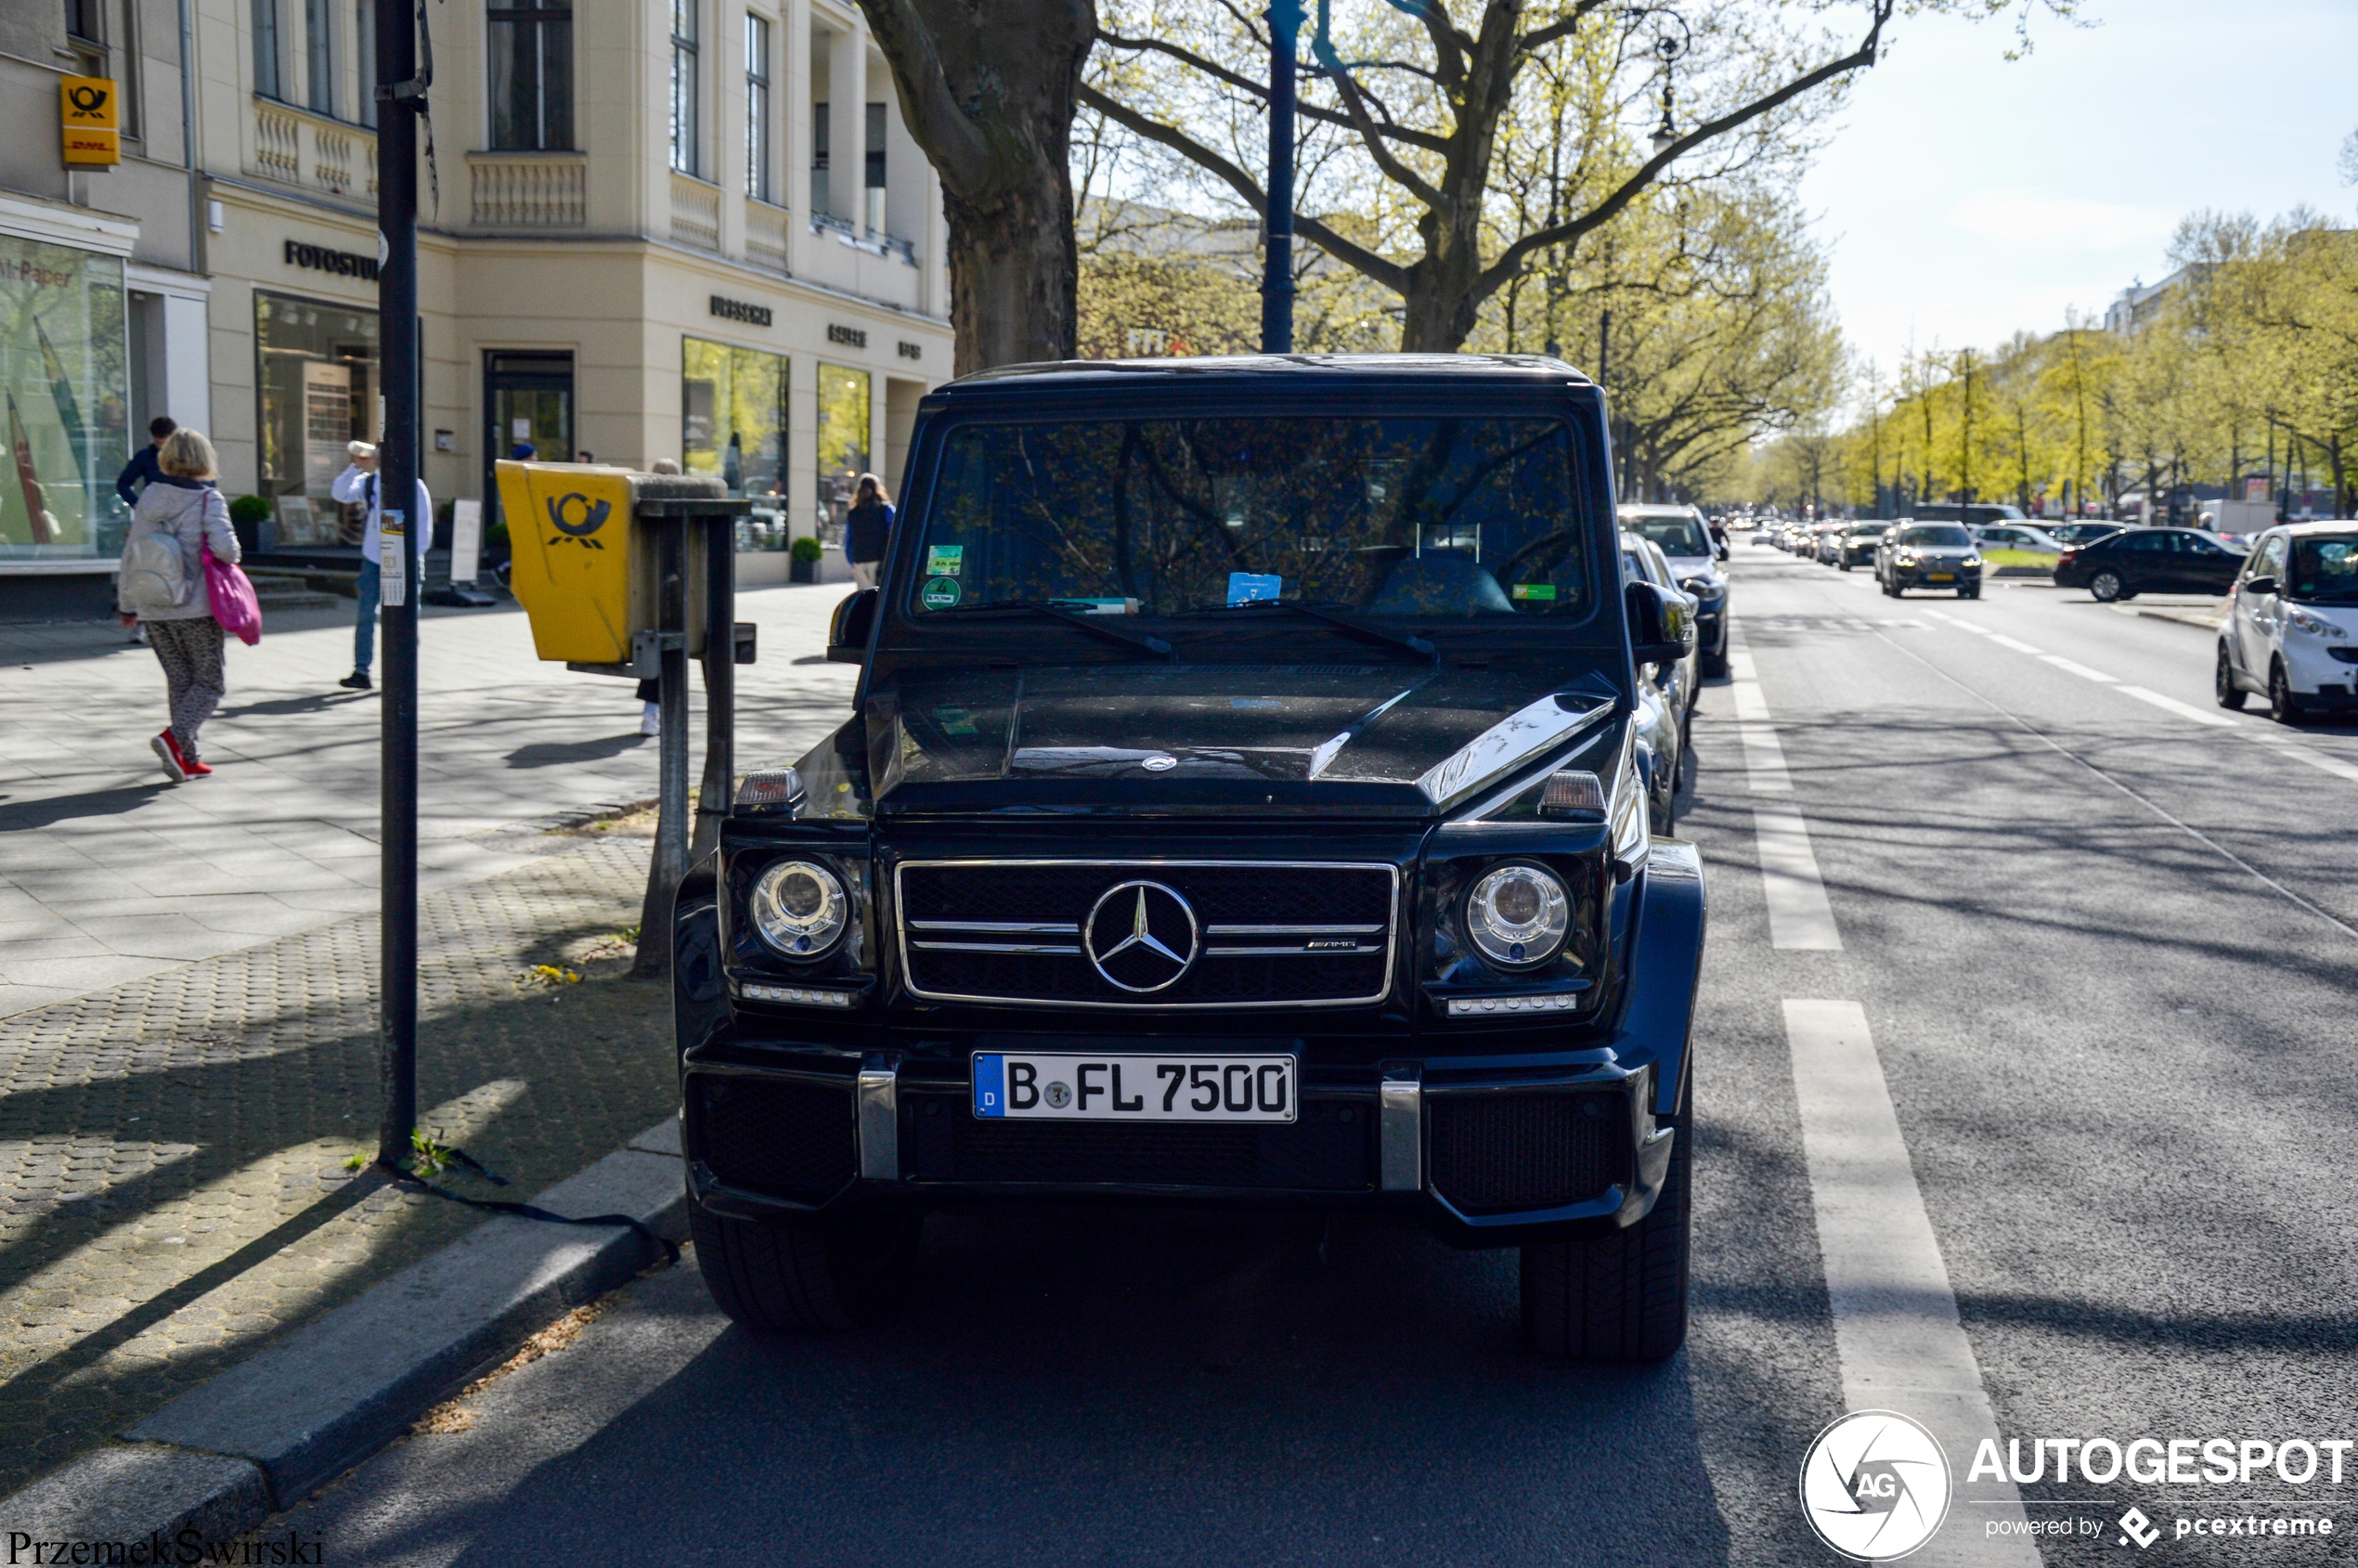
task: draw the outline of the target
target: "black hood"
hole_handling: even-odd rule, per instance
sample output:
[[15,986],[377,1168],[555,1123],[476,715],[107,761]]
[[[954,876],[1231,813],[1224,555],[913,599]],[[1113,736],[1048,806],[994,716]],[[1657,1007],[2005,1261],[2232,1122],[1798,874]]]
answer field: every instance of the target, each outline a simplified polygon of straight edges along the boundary
[[903,672],[890,690],[872,693],[866,716],[877,811],[1116,810],[1157,812],[1302,810],[1392,816],[1432,816],[1604,723],[1617,706],[1613,682],[1587,661],[1547,658],[1433,667],[1403,663],[1268,665],[1185,664]]

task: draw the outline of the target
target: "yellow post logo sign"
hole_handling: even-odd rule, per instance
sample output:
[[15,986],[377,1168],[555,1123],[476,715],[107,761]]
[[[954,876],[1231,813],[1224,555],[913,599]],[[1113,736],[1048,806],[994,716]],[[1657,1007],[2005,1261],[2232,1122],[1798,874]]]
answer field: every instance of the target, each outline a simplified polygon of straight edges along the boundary
[[76,166],[113,166],[120,162],[119,134],[120,121],[117,84],[106,77],[67,76],[61,79],[61,141],[64,163]]
[[501,460],[496,465],[502,517],[507,524],[512,560],[511,589],[527,611],[539,659],[609,664],[626,662],[631,657],[631,541],[633,494],[628,471],[606,467]]

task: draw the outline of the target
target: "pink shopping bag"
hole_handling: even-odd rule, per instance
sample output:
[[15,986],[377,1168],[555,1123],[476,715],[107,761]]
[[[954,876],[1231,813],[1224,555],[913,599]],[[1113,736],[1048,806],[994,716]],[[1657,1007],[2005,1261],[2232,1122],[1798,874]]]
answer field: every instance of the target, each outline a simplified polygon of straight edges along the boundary
[[219,561],[205,544],[202,558],[212,615],[221,626],[249,646],[258,642],[262,629],[262,616],[257,596],[250,580],[237,564]]

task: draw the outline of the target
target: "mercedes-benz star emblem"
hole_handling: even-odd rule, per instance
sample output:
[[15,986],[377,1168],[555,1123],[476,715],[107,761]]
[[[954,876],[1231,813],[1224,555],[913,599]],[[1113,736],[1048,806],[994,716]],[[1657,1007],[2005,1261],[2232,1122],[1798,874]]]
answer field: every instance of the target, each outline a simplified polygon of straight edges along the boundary
[[1083,948],[1096,972],[1112,986],[1135,993],[1160,991],[1177,983],[1188,971],[1198,953],[1199,935],[1194,911],[1181,895],[1169,887],[1152,881],[1130,881],[1108,889],[1093,907],[1083,927]]

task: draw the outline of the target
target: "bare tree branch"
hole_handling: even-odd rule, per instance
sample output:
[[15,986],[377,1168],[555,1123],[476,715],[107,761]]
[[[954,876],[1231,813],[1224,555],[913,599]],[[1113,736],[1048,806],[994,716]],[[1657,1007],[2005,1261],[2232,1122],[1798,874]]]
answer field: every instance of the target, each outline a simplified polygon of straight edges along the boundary
[[[1268,85],[1176,45],[1157,39],[1133,39],[1100,30],[1099,42],[1122,50],[1161,54],[1264,102],[1268,99]],[[1446,149],[1444,138],[1399,123],[1387,113],[1385,123],[1376,127],[1378,133],[1438,153]],[[1299,117],[1359,130],[1359,123],[1347,116],[1315,104],[1297,103]]]

